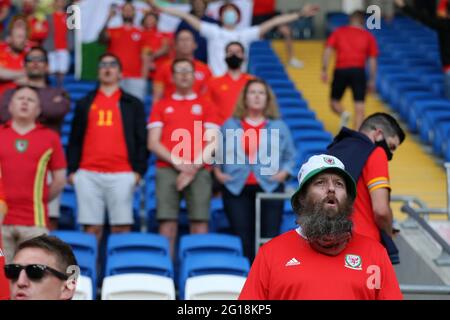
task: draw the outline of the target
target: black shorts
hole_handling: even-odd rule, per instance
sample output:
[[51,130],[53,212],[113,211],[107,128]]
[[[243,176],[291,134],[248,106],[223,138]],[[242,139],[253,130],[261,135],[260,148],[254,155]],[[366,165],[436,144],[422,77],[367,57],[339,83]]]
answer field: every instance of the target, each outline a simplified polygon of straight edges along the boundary
[[347,87],[350,86],[352,90],[353,96],[354,101],[363,102],[365,101],[367,82],[366,73],[364,68],[348,68],[344,69],[336,69],[334,72],[334,76],[332,84],[332,88],[331,97],[334,100],[340,100],[342,97]]

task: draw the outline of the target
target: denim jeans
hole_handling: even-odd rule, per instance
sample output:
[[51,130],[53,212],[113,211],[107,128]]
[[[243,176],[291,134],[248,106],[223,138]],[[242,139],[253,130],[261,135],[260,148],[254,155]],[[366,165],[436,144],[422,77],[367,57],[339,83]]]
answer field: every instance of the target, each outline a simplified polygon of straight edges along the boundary
[[[251,263],[255,256],[255,205],[256,193],[260,192],[264,192],[259,185],[247,185],[238,196],[234,195],[225,188],[223,188],[223,197],[224,209],[230,223],[233,233],[239,236],[243,243],[244,255],[249,258]],[[277,236],[279,233],[284,206],[284,200],[263,200],[261,204],[262,211],[261,214],[261,236],[270,238]],[[284,186],[280,184],[274,192],[284,192]]]

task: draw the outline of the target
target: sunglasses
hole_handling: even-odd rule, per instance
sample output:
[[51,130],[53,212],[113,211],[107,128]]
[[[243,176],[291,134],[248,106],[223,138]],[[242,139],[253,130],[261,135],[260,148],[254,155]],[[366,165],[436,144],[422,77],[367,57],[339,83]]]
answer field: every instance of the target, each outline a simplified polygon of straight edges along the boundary
[[113,61],[109,62],[100,62],[98,65],[99,68],[116,67],[119,66],[119,63],[116,61]]
[[49,273],[55,276],[61,280],[67,280],[69,276],[45,265],[37,264],[32,264],[24,266],[17,264],[6,264],[4,268],[6,278],[15,281],[19,278],[21,271],[24,269],[29,279],[34,281],[38,281],[45,277],[45,275]]

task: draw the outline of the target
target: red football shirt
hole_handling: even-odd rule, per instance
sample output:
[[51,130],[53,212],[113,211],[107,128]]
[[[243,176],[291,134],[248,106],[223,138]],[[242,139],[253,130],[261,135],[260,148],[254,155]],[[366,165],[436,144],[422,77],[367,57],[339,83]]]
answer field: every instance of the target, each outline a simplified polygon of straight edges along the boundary
[[350,241],[342,252],[335,256],[329,256],[315,251],[303,237],[294,229],[273,239],[261,247],[252,266],[240,295],[239,299],[244,300],[401,300],[402,296],[394,269],[384,247],[373,240],[355,233]]
[[[154,105],[149,119],[147,128],[162,127],[161,144],[165,146],[170,152],[174,151],[176,156],[191,162],[200,155],[202,149],[206,144],[203,139],[204,128],[218,127],[215,113],[208,100],[193,94],[184,97],[174,93],[171,98],[165,98],[161,100]],[[170,167],[171,164],[161,160],[157,160],[156,167]],[[187,136],[176,137],[177,133],[182,134],[186,132]]]
[[361,174],[357,182],[357,196],[354,203],[354,210],[352,215],[352,219],[354,224],[354,230],[358,233],[378,241],[380,241],[380,230],[376,224],[370,194],[371,192],[380,188],[384,188],[391,189],[389,181],[388,164],[388,160],[385,152],[381,147],[377,147],[368,158]]
[[[241,124],[244,131],[244,134],[242,138],[242,144],[245,154],[248,158],[249,163],[256,163],[255,159],[257,154],[260,138],[260,130],[266,126],[266,121],[264,121],[258,125],[254,125],[250,123],[246,120],[242,120]],[[258,184],[256,177],[251,170],[246,182],[246,185],[254,185]]]
[[49,25],[47,20],[36,19],[38,18],[32,16],[28,18],[28,26],[30,30],[29,39],[29,40],[38,44],[40,44],[47,38],[49,31]]
[[58,50],[68,49],[67,38],[67,23],[66,25],[67,14],[64,12],[55,12],[54,14],[53,12],[54,30],[54,39],[55,49]]
[[111,53],[117,56],[120,60],[123,68],[122,73],[124,78],[140,78],[142,75],[142,33],[140,29],[136,27],[124,26],[116,28],[109,28],[107,31],[110,38],[108,50]]
[[370,57],[378,57],[378,50],[375,37],[369,32],[361,28],[350,26],[345,26],[339,28],[331,34],[327,41],[326,46],[334,48],[336,51],[337,56],[336,61],[336,69],[345,68],[365,68],[366,60]]
[[[166,98],[171,96],[175,91],[175,85],[173,81],[172,74],[171,66],[173,61],[171,60],[166,63],[158,69],[154,77],[154,86],[158,86],[163,88],[164,92],[163,97]],[[199,95],[205,94],[207,87],[208,81],[212,76],[211,72],[208,66],[200,61],[194,59],[194,71],[195,81],[193,87],[193,91]]]
[[[20,53],[17,53],[12,50],[7,43],[0,43],[0,67],[7,69],[18,71],[24,69],[24,60],[26,52],[25,50]],[[0,80],[0,98],[4,92],[9,89],[15,88],[17,85],[12,81],[4,81]]]
[[275,0],[254,0],[253,3],[253,15],[257,16],[259,15],[263,15],[274,14],[275,12]]
[[49,170],[53,171],[66,168],[66,162],[59,135],[52,130],[38,124],[34,129],[23,135],[16,132],[12,127],[10,121],[8,123],[0,127],[0,162],[2,166],[2,176],[8,208],[8,212],[4,221],[4,225],[11,225],[34,226],[44,227],[48,225],[48,213],[47,206],[49,191],[47,180],[47,174]]
[[254,78],[251,74],[244,73],[235,81],[227,72],[225,75],[218,77],[213,78],[209,81],[208,86],[208,90],[207,94],[209,98],[212,102],[215,107],[221,124],[223,124],[227,119],[231,117],[235,109],[236,104],[242,90],[248,81]]
[[5,261],[4,254],[2,250],[1,237],[1,230],[0,232],[0,300],[8,300],[9,298],[9,282],[7,278],[5,277],[4,272],[4,267]]
[[[169,41],[165,35],[154,28],[154,29],[142,31],[143,41],[143,49],[147,52],[153,53],[160,50],[165,40]],[[166,63],[170,60],[168,53],[167,55],[156,58],[154,61],[155,66],[153,67],[156,68],[148,73],[148,78],[151,79],[155,76],[156,70],[158,70]]]
[[80,168],[87,170],[99,172],[132,172],[128,157],[119,101],[122,93],[119,89],[110,96],[106,96],[100,89],[91,106],[88,118],[88,122],[84,141]]

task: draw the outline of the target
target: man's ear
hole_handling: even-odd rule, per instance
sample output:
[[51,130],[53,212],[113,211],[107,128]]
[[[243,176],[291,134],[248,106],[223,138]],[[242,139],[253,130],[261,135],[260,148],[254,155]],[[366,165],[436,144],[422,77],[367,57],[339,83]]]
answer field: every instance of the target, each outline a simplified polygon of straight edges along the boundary
[[61,296],[61,300],[71,300],[75,294],[77,283],[76,279],[72,279],[70,278],[66,281],[65,281],[62,289]]

